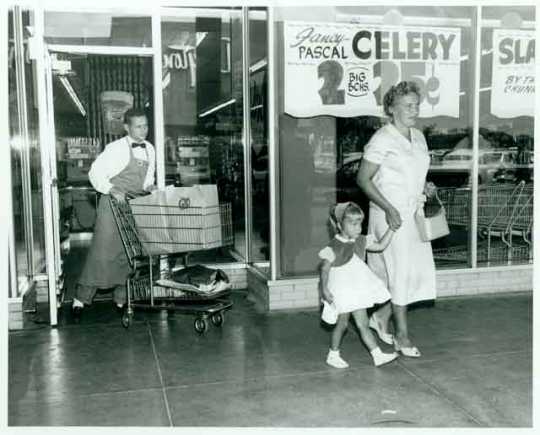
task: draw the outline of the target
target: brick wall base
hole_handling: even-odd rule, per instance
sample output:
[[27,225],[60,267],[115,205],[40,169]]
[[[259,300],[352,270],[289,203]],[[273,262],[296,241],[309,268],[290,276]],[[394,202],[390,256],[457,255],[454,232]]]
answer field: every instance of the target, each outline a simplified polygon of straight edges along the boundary
[[[231,268],[229,269],[223,269],[229,278],[233,289],[244,289],[248,286],[247,273],[247,268]],[[216,268],[220,268],[217,265]]]
[[247,298],[250,302],[254,303],[256,311],[261,312],[265,312],[269,311],[269,304],[267,280],[261,273],[256,270],[249,268],[247,271],[247,284],[248,294]]
[[[482,294],[532,291],[533,277],[533,265],[526,266],[455,270],[437,272],[437,297],[444,297]],[[268,281],[261,275],[250,269],[248,273],[248,293],[251,300],[255,302],[260,310],[269,311],[289,309],[314,308],[319,307],[319,292],[318,287],[319,279],[315,277],[305,279]]]
[[36,302],[39,303],[48,303],[49,301],[48,282],[47,280],[44,280],[36,282],[35,288],[36,292]]
[[23,301],[22,297],[20,298],[8,298],[8,330],[19,330],[23,329]]

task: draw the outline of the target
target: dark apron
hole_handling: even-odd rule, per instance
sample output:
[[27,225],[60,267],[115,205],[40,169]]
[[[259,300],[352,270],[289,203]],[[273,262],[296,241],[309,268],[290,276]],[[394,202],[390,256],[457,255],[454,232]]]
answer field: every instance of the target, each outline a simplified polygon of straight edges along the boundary
[[[83,271],[79,279],[79,285],[98,288],[109,288],[125,284],[126,278],[130,271],[128,260],[120,236],[119,231],[113,216],[108,195],[102,195],[99,202],[94,233],[89,251]],[[130,144],[130,159],[128,165],[118,174],[111,179],[111,183],[119,190],[131,194],[141,194],[149,165],[147,161],[136,159],[133,154]]]

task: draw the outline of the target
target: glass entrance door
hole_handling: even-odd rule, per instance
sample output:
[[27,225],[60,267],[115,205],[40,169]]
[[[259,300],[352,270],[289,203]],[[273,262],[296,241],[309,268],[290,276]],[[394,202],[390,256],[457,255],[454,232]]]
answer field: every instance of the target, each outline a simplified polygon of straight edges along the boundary
[[[56,179],[53,185],[53,200],[56,274],[61,288],[60,301],[67,303],[72,301],[77,283],[93,236],[97,207],[100,195],[89,182],[88,173],[94,160],[107,144],[125,135],[122,121],[110,121],[113,110],[127,110],[128,106],[146,109],[150,123],[149,141],[155,144],[152,126],[153,114],[152,57],[78,52],[50,52],[49,88],[51,96],[51,114],[55,128],[52,132],[51,166]],[[104,291],[97,294],[96,299],[110,299],[110,292]]]
[[251,241],[251,262],[264,272],[269,272],[270,244],[270,214],[268,124],[268,101],[267,90],[268,86],[267,29],[267,13],[265,7],[249,8],[248,15],[248,29],[247,35],[249,42],[249,95],[250,137],[251,141],[249,145],[251,154],[251,223],[249,227],[252,233],[248,239]]

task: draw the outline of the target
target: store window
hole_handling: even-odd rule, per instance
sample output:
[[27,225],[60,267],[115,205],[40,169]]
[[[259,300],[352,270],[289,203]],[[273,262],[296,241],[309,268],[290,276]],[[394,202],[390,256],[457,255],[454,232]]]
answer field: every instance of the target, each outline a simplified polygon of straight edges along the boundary
[[471,223],[470,162],[454,161],[455,156],[471,155],[473,118],[474,34],[475,7],[396,7],[362,6],[363,7],[277,8],[276,14],[278,114],[279,138],[279,254],[278,275],[282,277],[312,276],[316,271],[318,250],[327,243],[330,233],[328,226],[328,209],[337,201],[354,200],[368,212],[368,202],[356,183],[356,176],[366,144],[375,131],[388,122],[382,111],[382,97],[390,86],[402,80],[412,80],[418,83],[422,92],[420,115],[416,125],[425,135],[431,156],[431,162],[428,178],[438,184],[443,201],[460,199],[459,221],[451,223],[451,234],[432,243],[437,268],[458,268],[471,266],[470,227]]
[[14,229],[17,275],[20,287],[26,279],[45,272],[45,251],[40,152],[37,98],[35,87],[35,60],[30,59],[28,48],[28,39],[33,33],[34,19],[33,12],[26,10],[20,10],[21,31],[18,35],[15,30],[18,26],[17,21],[19,11],[15,9],[10,11],[9,16],[8,69],[10,118],[9,122],[10,130],[12,190]]
[[16,273],[19,280],[25,279],[29,272],[29,266],[27,256],[26,233],[27,229],[25,225],[25,210],[23,198],[23,160],[24,144],[20,135],[19,106],[17,100],[17,69],[15,57],[14,14],[11,9],[9,12],[9,39],[8,44],[9,62],[8,69],[9,91],[9,117],[11,160],[12,186],[12,194],[13,211],[16,264],[17,269]]
[[185,10],[178,8],[174,15],[162,17],[162,82],[165,142],[165,176],[167,185],[190,186],[197,184],[217,184],[219,200],[230,208],[229,220],[221,223],[229,225],[233,236],[227,239],[226,247],[192,254],[190,260],[196,262],[234,262],[245,258],[246,246],[245,229],[244,152],[242,136],[243,118],[242,59],[242,22],[240,9]]
[[478,193],[478,262],[479,266],[512,265],[532,262],[534,127],[535,68],[535,7],[482,7],[482,43],[480,98],[480,128],[479,171],[480,183]]
[[[270,220],[268,138],[268,121],[267,88],[268,84],[267,39],[267,15],[266,8],[249,8],[249,42],[250,56],[249,63],[250,113],[251,135],[251,186],[252,217],[251,259],[254,263],[261,262],[267,262],[269,258]],[[262,266],[266,272],[267,267]]]
[[[38,102],[36,83],[36,60],[31,60],[25,57],[25,79],[27,120],[29,140],[30,185],[31,195],[32,224],[33,240],[33,271],[37,274],[44,273],[46,268],[45,247],[45,237],[43,207],[42,178],[41,163],[41,145],[39,141],[39,117]],[[28,40],[34,27],[34,15],[33,11],[25,11],[23,14],[23,22],[25,46],[28,44]]]
[[92,13],[48,11],[45,14],[45,40],[48,44],[69,45],[98,46],[152,47],[151,16],[144,16],[109,13]]

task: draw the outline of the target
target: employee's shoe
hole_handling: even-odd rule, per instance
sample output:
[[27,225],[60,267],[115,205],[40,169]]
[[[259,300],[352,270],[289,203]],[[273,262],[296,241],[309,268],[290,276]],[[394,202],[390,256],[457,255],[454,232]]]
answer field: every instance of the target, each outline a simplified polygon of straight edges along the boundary
[[83,309],[82,307],[76,306],[72,306],[71,310],[73,322],[77,324],[80,323],[82,315]]
[[335,368],[343,369],[349,367],[349,365],[346,361],[341,358],[339,350],[334,351],[330,349],[327,356],[326,363],[331,366]]
[[118,315],[122,317],[123,316],[127,309],[127,304],[121,305],[121,306],[115,303],[114,306],[115,306],[115,310]]

